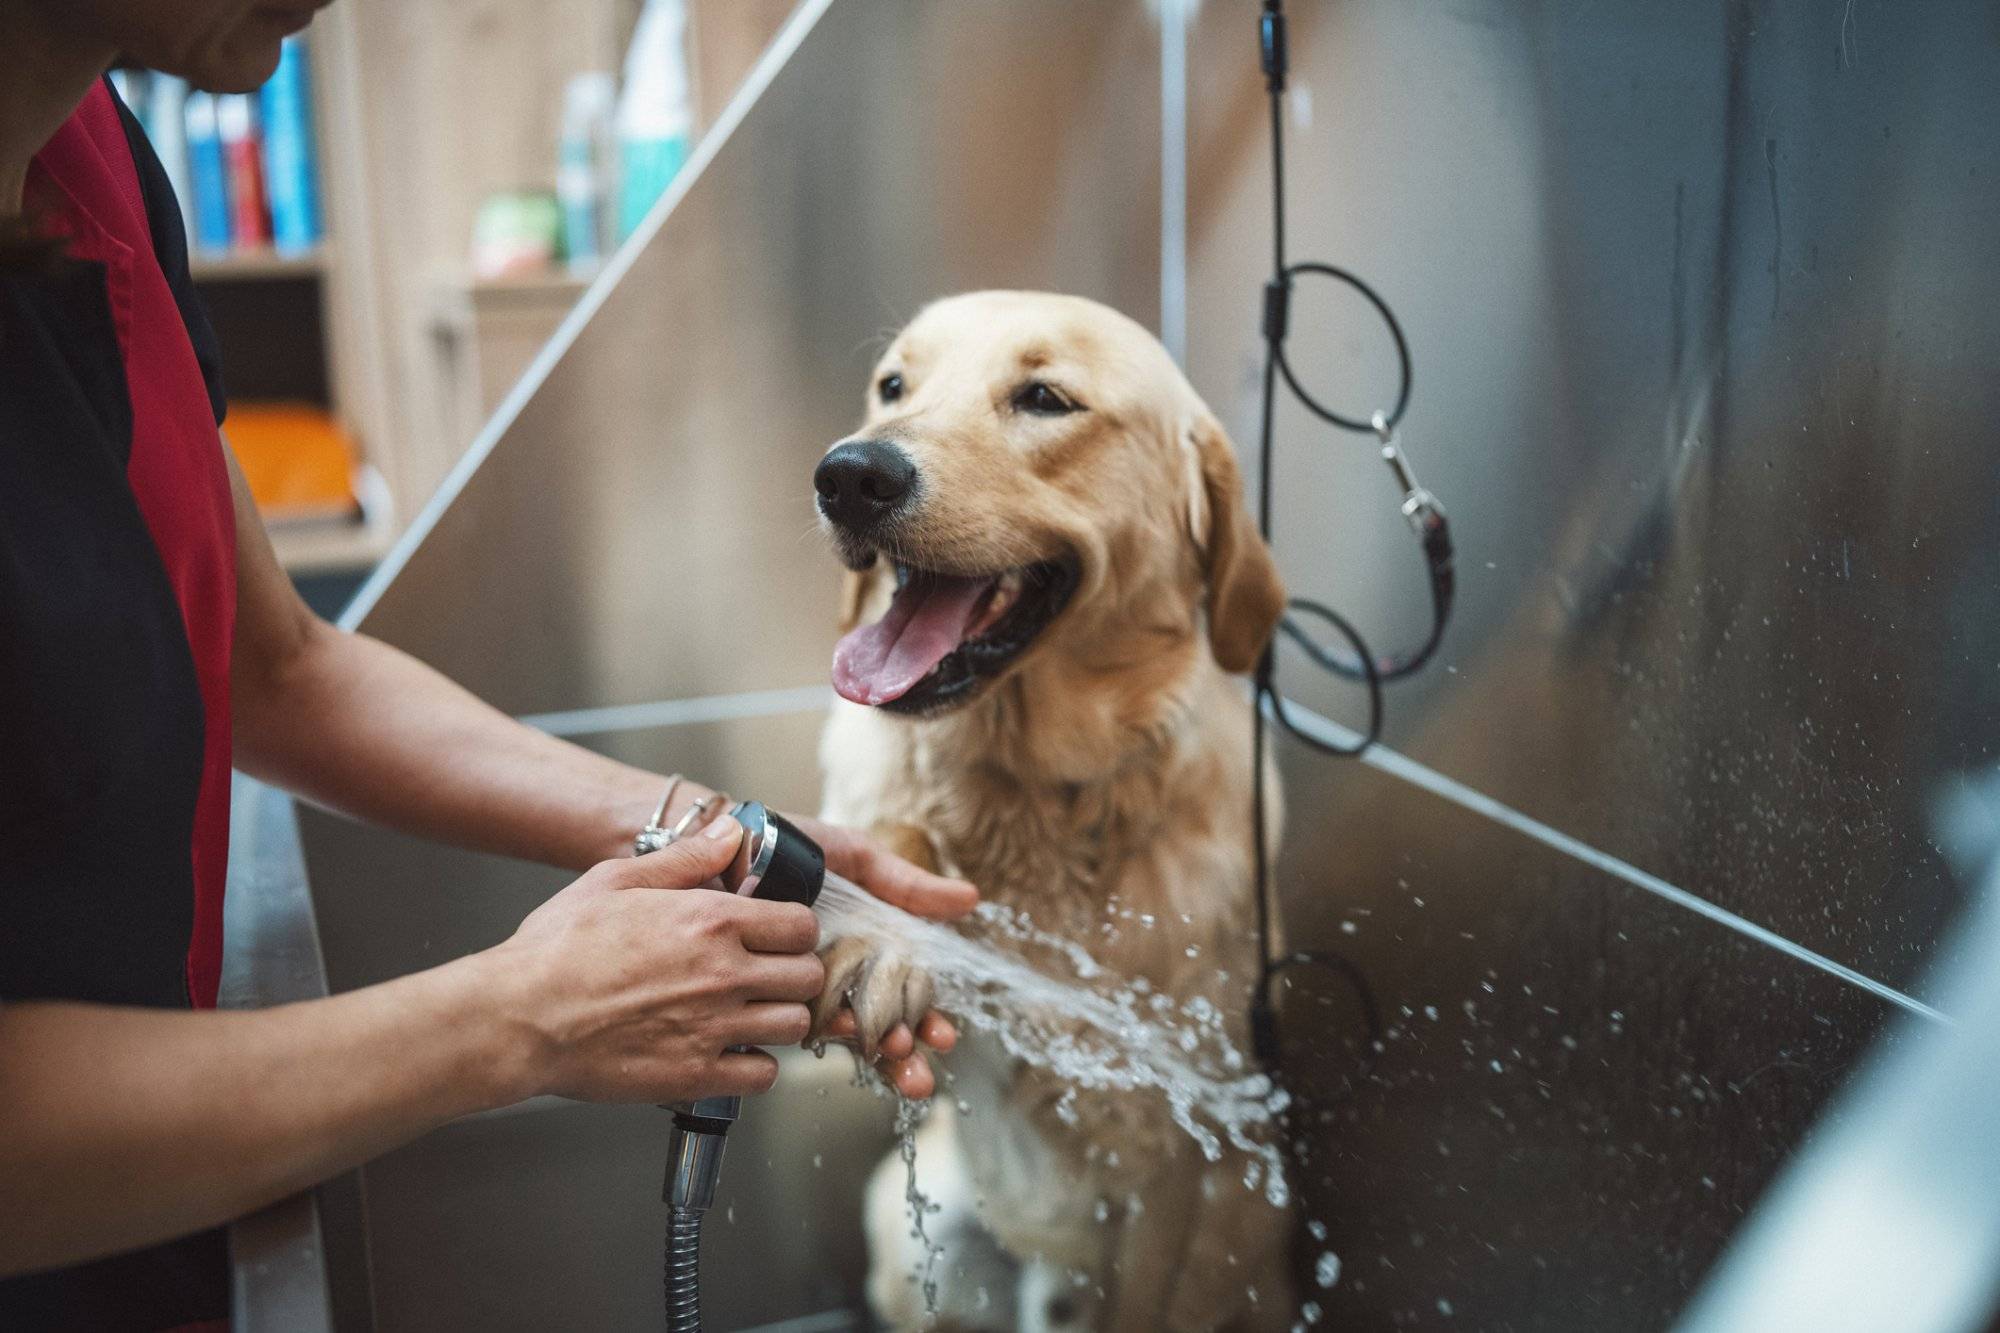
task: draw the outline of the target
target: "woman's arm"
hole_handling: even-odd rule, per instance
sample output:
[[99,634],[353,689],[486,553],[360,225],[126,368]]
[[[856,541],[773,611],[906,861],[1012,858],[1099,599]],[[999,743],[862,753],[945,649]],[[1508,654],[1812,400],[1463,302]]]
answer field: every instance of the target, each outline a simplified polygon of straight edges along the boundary
[[328,999],[252,1012],[185,1012],[48,1002],[0,1004],[0,1276],[68,1264],[215,1225],[364,1161],[456,1116],[545,1093],[608,1101],[658,1102],[769,1088],[778,1069],[768,1054],[730,1052],[729,1046],[798,1042],[811,1023],[806,1004],[824,982],[810,910],[694,889],[728,864],[741,831],[724,819],[716,837],[691,838],[653,855],[599,865],[532,913],[507,943],[448,965]]
[[[232,456],[230,466],[236,515],[238,607],[233,652],[232,697],[236,766],[335,810],[438,840],[576,869],[625,854],[664,789],[663,779],[519,724],[424,664],[375,640],[340,632],[307,609],[280,566]],[[689,785],[674,803],[683,808],[700,794]]]
[[[232,678],[237,765],[330,808],[431,838],[576,869],[625,853],[664,792],[665,779],[522,725],[410,656],[366,636],[339,632],[305,607],[278,562],[232,458],[238,537],[238,609]],[[882,897],[921,915],[955,918],[977,902],[972,886],[925,872],[853,832],[813,825],[815,836],[825,834],[830,864]],[[670,815],[682,811],[709,790],[692,781],[682,783]]]
[[[305,607],[279,564],[232,456],[238,548],[238,600],[232,684],[236,766],[337,811],[442,841],[576,869],[626,854],[665,790],[665,779],[524,726],[424,664],[381,642],[332,627]],[[826,851],[828,866],[905,910],[933,918],[955,918],[971,910],[978,898],[971,885],[925,872],[858,832],[799,819]],[[934,1079],[911,1034],[901,1028],[882,1043],[883,1071],[907,1097],[929,1097]],[[942,1050],[954,1039],[948,1025],[934,1015],[915,1036]],[[709,790],[689,780],[678,789],[668,822]]]

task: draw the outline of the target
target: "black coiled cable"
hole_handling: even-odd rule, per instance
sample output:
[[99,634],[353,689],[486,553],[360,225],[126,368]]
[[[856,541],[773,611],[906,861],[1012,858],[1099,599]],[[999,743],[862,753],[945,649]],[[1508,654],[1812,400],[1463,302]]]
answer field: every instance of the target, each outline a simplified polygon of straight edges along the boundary
[[[1309,412],[1339,430],[1374,433],[1404,493],[1403,512],[1420,539],[1429,577],[1432,619],[1427,638],[1412,652],[1377,659],[1353,624],[1325,604],[1300,597],[1290,600],[1278,630],[1322,670],[1365,684],[1368,722],[1358,741],[1347,747],[1297,726],[1276,681],[1276,641],[1263,652],[1254,673],[1252,809],[1260,973],[1251,1013],[1253,1051],[1266,1069],[1276,1071],[1280,1056],[1273,988],[1279,976],[1294,966],[1315,965],[1342,975],[1357,990],[1373,1048],[1383,1036],[1379,1008],[1358,967],[1335,953],[1304,951],[1273,957],[1271,868],[1266,840],[1267,797],[1266,786],[1267,718],[1316,751],[1336,757],[1356,757],[1379,739],[1383,716],[1382,685],[1417,672],[1435,655],[1449,618],[1455,589],[1453,548],[1448,519],[1433,496],[1416,484],[1394,438],[1410,400],[1414,373],[1408,343],[1390,306],[1372,287],[1347,270],[1316,262],[1288,263],[1286,252],[1284,151],[1282,109],[1288,66],[1287,28],[1281,0],[1265,0],[1259,20],[1260,56],[1268,93],[1273,187],[1273,272],[1264,289],[1262,333],[1265,346],[1259,436],[1258,524],[1266,543],[1271,542],[1276,391],[1280,377]],[[1294,284],[1310,276],[1341,282],[1358,293],[1378,312],[1393,340],[1399,367],[1399,387],[1392,407],[1364,421],[1327,408],[1304,387],[1285,353]],[[1346,643],[1353,656],[1346,660],[1306,631],[1301,616],[1319,620]]]

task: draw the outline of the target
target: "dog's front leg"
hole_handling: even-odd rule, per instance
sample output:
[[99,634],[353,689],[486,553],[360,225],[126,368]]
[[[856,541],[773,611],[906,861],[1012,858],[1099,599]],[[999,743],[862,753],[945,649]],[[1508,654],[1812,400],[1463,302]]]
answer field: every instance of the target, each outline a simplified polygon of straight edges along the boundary
[[1160,1175],[1143,1196],[1143,1210],[1128,1211],[1119,1225],[1111,1284],[1112,1318],[1107,1326],[1123,1333],[1162,1329],[1174,1333],[1207,1333],[1288,1328],[1297,1313],[1290,1271],[1292,1214],[1288,1208],[1275,1208],[1243,1184],[1245,1161],[1231,1153],[1215,1164],[1182,1163]]
[[1245,1187],[1246,1158],[1232,1153],[1205,1168],[1191,1193],[1195,1212],[1188,1224],[1186,1246],[1162,1328],[1238,1331],[1288,1329],[1297,1317],[1298,1299],[1292,1273],[1296,1213],[1290,1206],[1274,1207],[1260,1191]]
[[[894,939],[854,934],[836,940],[820,952],[827,971],[825,985],[813,1008],[813,1042],[822,1039],[827,1027],[843,1008],[852,1009],[856,1024],[856,1039],[865,1058],[872,1061],[881,1040],[900,1023],[914,1031],[931,1008],[935,993],[931,976]],[[895,853],[937,874],[941,859],[929,834],[907,823],[879,823],[870,828],[871,835]]]
[[870,827],[869,833],[891,852],[933,874],[943,874],[943,858],[934,840],[927,830],[913,824],[902,822],[878,822]]

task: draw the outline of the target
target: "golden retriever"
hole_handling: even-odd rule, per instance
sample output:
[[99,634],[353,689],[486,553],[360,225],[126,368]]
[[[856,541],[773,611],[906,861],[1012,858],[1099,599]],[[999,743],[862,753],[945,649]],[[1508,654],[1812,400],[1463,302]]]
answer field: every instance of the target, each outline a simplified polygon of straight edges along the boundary
[[[851,573],[832,672],[840,703],[823,734],[827,818],[874,830],[904,854],[974,880],[988,899],[1030,912],[1037,925],[1085,946],[1103,966],[1183,1001],[1202,995],[1234,1017],[1231,1038],[1245,1048],[1244,1015],[1257,972],[1249,803],[1250,701],[1228,674],[1249,671],[1271,636],[1285,597],[1272,559],[1246,513],[1232,444],[1159,343],[1135,322],[1088,299],[1026,292],[976,292],[931,304],[895,340],[876,367],[862,429],[827,452],[814,474],[823,524]],[[1288,1327],[1296,1315],[1290,1273],[1292,1216],[1243,1186],[1247,1158],[1232,1151],[1211,1164],[1149,1094],[1082,1094],[971,1037],[954,1060],[956,1096],[976,1108],[968,1119],[941,1104],[921,1136],[920,1179],[943,1206],[928,1228],[941,1243],[939,1320],[949,1327],[1162,1330]],[[851,1004],[864,1046],[923,1012],[931,992],[920,965],[887,941],[846,939],[830,947],[820,1023]],[[870,1193],[871,1299],[892,1326],[922,1323],[900,1161],[891,1161]],[[1113,911],[1158,925],[1105,931]]]

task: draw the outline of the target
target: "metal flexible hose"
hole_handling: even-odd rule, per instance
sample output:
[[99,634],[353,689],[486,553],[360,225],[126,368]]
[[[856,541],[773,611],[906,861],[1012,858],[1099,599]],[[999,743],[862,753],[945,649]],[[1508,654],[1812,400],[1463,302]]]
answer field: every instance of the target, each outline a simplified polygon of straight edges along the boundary
[[698,1266],[700,1237],[703,1210],[675,1206],[670,1209],[666,1234],[664,1277],[666,1323],[667,1333],[701,1333]]

